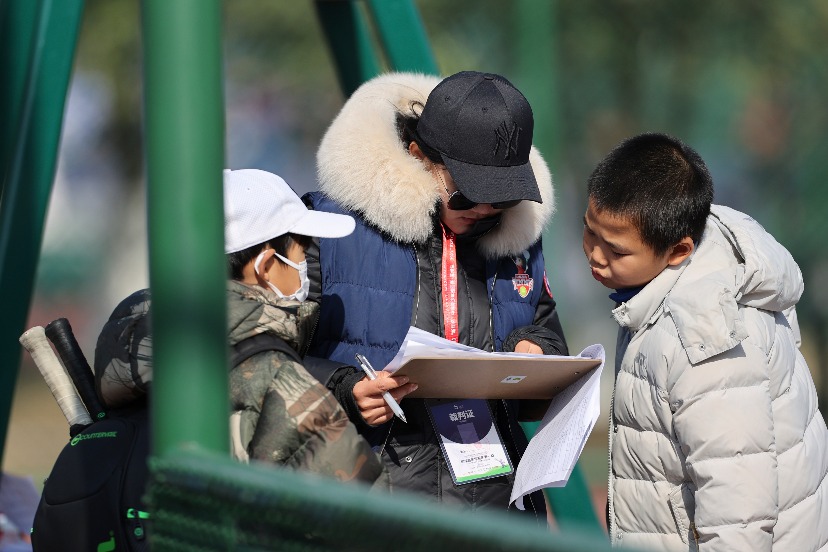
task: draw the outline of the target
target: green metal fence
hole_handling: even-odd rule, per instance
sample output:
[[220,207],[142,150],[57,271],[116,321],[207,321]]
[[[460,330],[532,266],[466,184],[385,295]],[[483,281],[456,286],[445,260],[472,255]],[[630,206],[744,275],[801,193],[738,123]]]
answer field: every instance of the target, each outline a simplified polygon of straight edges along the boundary
[[151,465],[156,478],[150,497],[153,505],[152,550],[177,552],[235,550],[336,551],[456,552],[461,550],[514,552],[607,552],[611,549],[605,536],[591,531],[569,531],[553,533],[513,514],[476,510],[473,514],[434,504],[417,495],[380,493],[307,475],[273,470],[263,466],[241,465],[220,454],[182,450],[157,458]]

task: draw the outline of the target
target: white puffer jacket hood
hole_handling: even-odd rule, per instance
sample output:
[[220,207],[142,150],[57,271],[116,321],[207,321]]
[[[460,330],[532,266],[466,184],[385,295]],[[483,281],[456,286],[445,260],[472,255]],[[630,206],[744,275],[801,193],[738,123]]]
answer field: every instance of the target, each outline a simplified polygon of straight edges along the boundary
[[[697,248],[689,260],[677,267],[668,268],[647,286],[645,296],[666,297],[664,305],[673,318],[689,360],[693,363],[698,363],[735,346],[746,337],[745,329],[737,315],[738,305],[795,315],[794,308],[805,288],[800,269],[790,253],[749,216],[728,207],[713,205],[704,239],[720,243],[719,248],[705,247]],[[620,325],[638,329],[661,307],[660,301],[629,301],[614,311],[615,318]],[[795,318],[793,324],[798,343],[799,333]],[[698,313],[716,313],[716,316],[699,316]]]
[[[408,117],[417,117],[430,92],[441,81],[437,77],[411,73],[390,73],[375,78],[365,83],[352,94],[323,137],[317,155],[319,189],[343,207],[362,213],[367,221],[401,243],[424,242],[433,231],[433,221],[440,190],[422,163],[407,152],[398,133],[396,121],[398,113]],[[530,158],[543,202],[526,201],[504,212],[499,226],[477,241],[482,254],[490,258],[519,254],[537,240],[554,212],[554,198],[551,173],[537,149],[533,147]]]

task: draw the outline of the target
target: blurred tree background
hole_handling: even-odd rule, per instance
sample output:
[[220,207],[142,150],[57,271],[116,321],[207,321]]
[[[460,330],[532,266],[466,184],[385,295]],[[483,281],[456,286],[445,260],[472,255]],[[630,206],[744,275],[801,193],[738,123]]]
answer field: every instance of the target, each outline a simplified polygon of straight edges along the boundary
[[[828,398],[828,376],[823,375],[828,357],[828,290],[819,284],[828,278],[828,258],[821,246],[828,233],[828,194],[821,180],[828,174],[828,111],[823,93],[828,89],[828,3],[817,0],[752,2],[748,0],[681,2],[673,0],[416,0],[442,74],[469,69],[501,73],[522,89],[538,74],[550,75],[555,89],[526,94],[538,113],[549,114],[547,120],[536,120],[536,132],[550,132],[554,151],[543,151],[555,177],[558,212],[545,238],[550,279],[573,352],[598,342],[608,350],[604,404],[607,409],[616,326],[610,319],[606,291],[589,277],[580,244],[586,180],[594,165],[621,139],[643,131],[663,131],[681,138],[697,149],[709,164],[716,184],[716,201],[751,214],[792,251],[808,284],[799,309],[803,346],[824,403]],[[140,14],[138,0],[87,0],[67,110],[57,179],[49,213],[30,326],[68,316],[90,361],[99,329],[117,302],[132,291],[148,285],[144,196]],[[315,188],[314,149],[344,100],[312,1],[233,0],[225,2],[225,90],[227,133],[226,165],[231,168],[260,168],[281,174],[300,193]],[[25,357],[13,412],[3,469],[44,476],[65,439],[66,427],[56,407],[47,407],[51,431],[32,443],[28,392],[45,392],[46,402],[54,402]],[[606,445],[604,413],[584,456],[590,481],[605,485]],[[547,29],[551,40],[543,48],[523,38],[528,24]]]

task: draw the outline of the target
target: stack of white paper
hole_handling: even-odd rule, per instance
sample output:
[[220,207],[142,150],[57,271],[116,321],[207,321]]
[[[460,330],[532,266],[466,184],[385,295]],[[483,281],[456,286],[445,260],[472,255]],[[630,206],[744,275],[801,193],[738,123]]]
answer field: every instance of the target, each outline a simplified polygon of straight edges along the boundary
[[565,485],[600,414],[600,380],[605,358],[605,351],[601,345],[593,345],[581,351],[580,357],[600,359],[602,364],[556,395],[528,446],[517,469],[511,499],[519,509],[524,509],[523,497],[537,490],[548,487],[561,487]]
[[[539,357],[564,359],[569,358],[599,358],[584,355],[574,356],[548,356],[525,353],[487,352],[482,350],[445,339],[414,327],[410,327],[405,339],[396,355],[384,369],[392,373],[397,371],[408,359],[426,357],[461,358],[466,359],[472,356],[490,357],[494,356],[503,357],[514,357],[535,358]],[[598,345],[586,349],[589,350],[593,347],[602,347]]]

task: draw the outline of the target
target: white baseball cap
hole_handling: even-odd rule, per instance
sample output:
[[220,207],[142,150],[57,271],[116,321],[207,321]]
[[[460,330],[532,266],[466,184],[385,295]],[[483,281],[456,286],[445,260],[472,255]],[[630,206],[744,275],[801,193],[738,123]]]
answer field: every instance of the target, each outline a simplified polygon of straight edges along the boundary
[[350,216],[319,211],[309,210],[295,192],[281,177],[265,171],[254,169],[227,170],[223,171],[224,179],[225,253],[230,254],[267,241],[273,238],[289,233],[322,238],[336,238],[349,235],[355,229],[355,220]]

